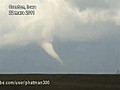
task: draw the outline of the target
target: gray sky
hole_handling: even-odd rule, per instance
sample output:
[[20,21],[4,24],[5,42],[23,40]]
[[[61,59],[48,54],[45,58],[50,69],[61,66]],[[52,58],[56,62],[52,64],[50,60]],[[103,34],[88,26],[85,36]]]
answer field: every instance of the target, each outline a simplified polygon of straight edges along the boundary
[[[25,0],[21,2],[13,0],[5,1],[1,0],[2,4],[2,10],[1,8],[0,13],[1,20],[0,27],[0,73],[58,73],[116,73],[117,69],[120,69],[120,0],[29,0]],[[37,5],[36,14],[35,16],[11,16],[7,15],[9,9],[6,9],[9,4],[23,4],[25,5],[30,3],[31,4]],[[58,61],[60,58],[63,62],[63,65]]]

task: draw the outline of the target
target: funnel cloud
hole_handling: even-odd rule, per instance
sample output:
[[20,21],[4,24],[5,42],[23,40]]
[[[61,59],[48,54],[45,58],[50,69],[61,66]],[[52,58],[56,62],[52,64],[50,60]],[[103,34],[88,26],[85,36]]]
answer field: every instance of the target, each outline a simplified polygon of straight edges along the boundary
[[52,43],[47,42],[43,42],[40,46],[53,58],[57,60],[62,64],[63,64],[63,62],[60,58],[59,56],[55,51],[53,47]]

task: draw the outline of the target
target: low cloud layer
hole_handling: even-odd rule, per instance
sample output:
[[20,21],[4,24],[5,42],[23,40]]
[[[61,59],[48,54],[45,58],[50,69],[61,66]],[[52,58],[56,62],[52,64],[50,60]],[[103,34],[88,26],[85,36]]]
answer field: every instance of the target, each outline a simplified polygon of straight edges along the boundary
[[[52,42],[54,42],[54,39],[58,39],[62,41],[75,41],[77,42],[84,41],[88,42],[100,39],[101,38],[111,35],[111,34],[120,33],[118,29],[114,31],[114,30],[110,31],[108,27],[111,25],[114,27],[120,27],[120,1],[118,0],[104,0],[98,1],[102,4],[97,3],[97,1],[97,0],[46,0],[26,0],[22,1],[14,0],[4,1],[2,0],[2,4],[1,5],[2,9],[0,11],[1,22],[0,25],[0,47],[7,46],[13,46],[26,45],[32,43],[36,43],[40,45],[46,52],[54,58],[62,62],[52,46]],[[37,5],[36,14],[35,16],[9,16],[8,13],[8,5],[10,4],[33,4]],[[105,6],[100,7],[101,4]]]

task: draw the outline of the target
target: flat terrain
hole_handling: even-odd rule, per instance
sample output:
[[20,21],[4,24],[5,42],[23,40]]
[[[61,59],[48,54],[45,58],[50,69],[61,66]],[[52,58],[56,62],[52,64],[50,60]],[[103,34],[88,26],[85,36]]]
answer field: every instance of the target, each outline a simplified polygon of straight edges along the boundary
[[[11,74],[1,74],[0,77],[0,90],[120,90],[120,75],[116,74],[111,74],[113,75],[107,74],[109,75],[105,74],[102,75],[98,74],[99,75],[92,74],[88,75],[90,74],[62,74],[64,75],[58,74],[30,74],[26,75],[22,74],[15,75]],[[43,82],[42,85],[20,85],[16,84],[18,85],[13,85],[13,83],[10,85],[2,85],[3,81],[5,84],[5,81],[41,81],[45,80],[48,82],[44,82],[48,84],[44,85],[43,86]]]

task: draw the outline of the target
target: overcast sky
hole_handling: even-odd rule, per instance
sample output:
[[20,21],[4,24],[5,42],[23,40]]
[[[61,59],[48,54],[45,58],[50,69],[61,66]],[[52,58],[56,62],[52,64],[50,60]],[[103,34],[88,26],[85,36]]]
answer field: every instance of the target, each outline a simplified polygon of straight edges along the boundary
[[[0,0],[2,4],[1,3],[0,10],[0,73],[116,73],[117,70],[120,70],[120,0],[27,0],[21,1],[15,0],[3,1],[5,0]],[[36,10],[36,15],[32,16],[9,16],[8,13],[9,10],[8,7],[10,4],[19,5],[17,4],[23,5],[30,4],[38,6]]]

